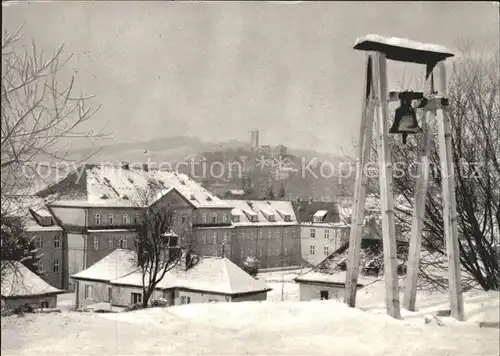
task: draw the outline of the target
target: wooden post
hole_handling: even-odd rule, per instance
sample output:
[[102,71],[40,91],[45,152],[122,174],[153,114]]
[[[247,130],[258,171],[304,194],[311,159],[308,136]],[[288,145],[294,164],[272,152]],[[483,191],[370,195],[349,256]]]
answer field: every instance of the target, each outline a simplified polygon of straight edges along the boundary
[[[430,125],[435,119],[436,110],[426,110],[422,122],[422,133],[419,156],[419,161],[420,165],[416,182],[414,201],[414,208],[409,249],[407,268],[407,272],[405,282],[405,292],[403,304],[406,309],[412,311],[416,311],[416,298],[422,235],[425,210],[425,203],[429,178],[429,158],[432,140],[432,133]],[[429,92],[432,93],[434,89],[431,83]]]
[[370,92],[367,99],[366,92],[363,95],[363,107],[360,127],[360,131],[357,163],[356,168],[356,178],[351,222],[350,227],[348,262],[346,277],[346,288],[343,301],[351,307],[355,307],[358,277],[359,273],[360,255],[365,205],[368,180],[365,169],[366,165],[369,160],[373,130],[373,116],[374,112],[373,89],[373,75],[369,80],[369,76],[373,71],[372,56],[367,56],[366,75],[366,88],[369,88]]
[[396,240],[395,231],[394,200],[393,194],[391,154],[389,148],[387,86],[387,68],[386,57],[384,53],[377,52],[375,55],[374,67],[376,88],[376,97],[378,100],[377,120],[379,173],[379,177],[381,204],[383,241],[384,265],[384,271],[386,287],[386,307],[388,315],[398,319],[401,317],[400,312],[399,292],[397,268]]
[[[442,177],[443,203],[443,216],[448,265],[451,314],[454,318],[460,321],[464,320],[464,312],[463,297],[461,287],[461,270],[458,235],[454,173],[451,136],[451,126],[450,119],[447,108],[442,108],[438,113],[439,139],[440,157]],[[445,62],[439,63],[440,81],[439,93],[444,97],[448,96]]]

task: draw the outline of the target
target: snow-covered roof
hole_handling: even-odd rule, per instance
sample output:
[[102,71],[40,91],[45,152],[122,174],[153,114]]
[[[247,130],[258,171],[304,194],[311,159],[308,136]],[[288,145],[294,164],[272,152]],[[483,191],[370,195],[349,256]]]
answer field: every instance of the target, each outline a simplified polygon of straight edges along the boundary
[[[231,261],[226,258],[207,256],[199,256],[199,261],[186,271],[180,263],[166,274],[164,278],[159,282],[157,288],[162,289],[177,288],[181,288],[232,295],[237,294],[242,294],[269,290],[265,281],[256,279],[252,277]],[[135,271],[110,283],[117,285],[142,286],[142,279],[140,271]]]
[[61,181],[57,182],[37,194],[44,196],[52,195],[57,197],[57,205],[61,205],[62,201],[72,201],[76,206],[84,201],[91,205],[114,206],[127,206],[150,205],[167,193],[170,189],[174,188],[192,204],[198,208],[224,207],[230,208],[225,202],[211,193],[185,174],[174,171],[161,170],[153,168],[149,169],[108,165],[94,165],[88,164],[68,175]]
[[[316,271],[312,271],[303,275],[302,275],[295,278],[295,281],[300,282],[312,282],[337,284],[344,285],[346,280],[346,271],[340,271],[336,273],[330,274],[323,273]],[[368,284],[374,282],[380,278],[364,276],[361,273],[358,278],[358,284],[363,286]]]
[[6,298],[11,297],[24,297],[40,295],[65,293],[64,292],[50,285],[30,270],[20,262],[16,261],[2,261],[1,290],[1,296]]
[[[233,225],[238,226],[254,226],[277,225],[294,225],[298,224],[293,207],[292,203],[288,201],[268,201],[254,200],[250,201],[240,200],[224,200],[227,204],[233,207],[231,214],[234,216],[239,216],[239,221],[233,221]],[[257,221],[251,221],[250,216],[254,216],[257,215]],[[269,216],[273,216],[274,221],[269,221]],[[245,214],[244,211],[250,212],[253,214]],[[289,221],[285,221],[286,218]]]
[[245,194],[244,190],[240,189],[230,189],[229,192],[233,195],[243,195]]
[[77,279],[82,279],[102,281],[108,281],[114,280],[134,271],[137,269],[135,252],[127,249],[116,249],[106,256],[88,268],[73,275],[70,277]]

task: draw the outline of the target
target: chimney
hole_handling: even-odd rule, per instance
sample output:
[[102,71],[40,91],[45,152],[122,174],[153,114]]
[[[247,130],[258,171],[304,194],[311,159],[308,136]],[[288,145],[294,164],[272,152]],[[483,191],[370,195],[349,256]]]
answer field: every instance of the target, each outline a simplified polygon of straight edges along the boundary
[[127,170],[131,167],[129,167],[129,162],[125,161],[122,161],[121,166],[123,167],[121,168]]
[[148,163],[143,163],[142,165],[142,169],[146,172],[150,171],[149,170],[149,168]]

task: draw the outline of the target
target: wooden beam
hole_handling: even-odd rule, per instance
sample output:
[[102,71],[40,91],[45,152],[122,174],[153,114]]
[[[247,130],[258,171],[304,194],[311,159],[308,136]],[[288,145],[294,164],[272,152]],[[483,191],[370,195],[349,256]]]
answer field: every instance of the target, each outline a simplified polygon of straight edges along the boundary
[[363,97],[363,106],[360,129],[358,156],[356,168],[356,177],[349,242],[348,261],[345,286],[346,290],[344,294],[344,302],[351,307],[355,307],[359,270],[361,244],[364,221],[364,213],[368,180],[365,168],[369,159],[371,147],[373,130],[374,103],[373,96],[373,78],[368,79],[368,73],[373,73],[372,57],[368,55],[366,69],[366,86],[371,85],[370,94],[367,99],[365,90]]
[[422,133],[419,155],[419,161],[420,165],[416,182],[414,201],[414,208],[410,239],[409,252],[407,267],[407,272],[405,280],[405,292],[403,304],[406,309],[412,311],[416,311],[416,298],[422,235],[425,211],[425,203],[427,192],[429,177],[429,158],[432,140],[432,133],[430,125],[435,121],[435,111],[430,110],[425,112],[422,122],[422,126],[423,134]]
[[[440,157],[442,177],[443,201],[443,216],[445,237],[448,263],[450,303],[452,317],[460,321],[464,320],[464,312],[463,297],[461,287],[461,270],[459,246],[456,206],[454,172],[451,135],[451,126],[449,114],[446,108],[441,109],[443,110],[438,110],[437,121],[438,119]],[[446,70],[444,62],[439,64],[440,80],[440,86],[439,91],[441,95],[447,96],[447,85]]]
[[391,155],[389,147],[388,116],[387,89],[387,66],[385,54],[379,52],[374,54],[374,68],[376,83],[376,98],[378,99],[377,124],[379,175],[382,221],[383,246],[384,260],[384,270],[386,289],[386,305],[387,313],[394,318],[401,318],[400,311],[399,292],[397,268],[394,204],[392,177]]

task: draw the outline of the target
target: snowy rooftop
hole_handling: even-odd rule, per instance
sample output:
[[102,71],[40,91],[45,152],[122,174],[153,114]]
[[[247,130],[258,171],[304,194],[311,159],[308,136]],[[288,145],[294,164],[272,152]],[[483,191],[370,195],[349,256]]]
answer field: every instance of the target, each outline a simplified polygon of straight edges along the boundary
[[77,279],[84,279],[104,281],[112,281],[136,270],[135,259],[135,254],[133,251],[124,249],[116,249],[105,257],[88,268],[75,274],[70,277]]
[[[239,267],[226,258],[207,256],[200,256],[198,262],[186,271],[180,264],[169,271],[158,285],[158,288],[164,289],[173,288],[183,288],[217,293],[230,294],[230,295],[237,294],[264,291],[269,289],[264,281],[253,278]],[[111,282],[112,284],[123,285],[142,286],[142,280],[140,272],[137,271]]]
[[30,270],[20,262],[16,261],[2,261],[1,292],[2,297],[11,297],[32,296],[49,294],[64,293],[64,292],[50,285]]
[[[232,216],[239,216],[239,221],[233,221],[233,225],[238,226],[244,226],[283,225],[297,225],[297,220],[294,211],[292,203],[288,201],[266,201],[254,200],[250,201],[240,200],[224,200],[228,205],[233,207],[232,212]],[[251,216],[257,216],[257,221],[251,221]],[[274,221],[269,221],[270,216],[274,216]]]
[[[301,282],[311,282],[328,283],[335,284],[344,285],[346,280],[346,271],[341,271],[336,273],[328,274],[319,272],[314,270],[303,275],[296,277],[294,281]],[[364,286],[368,284],[372,283],[378,280],[379,278],[364,276],[360,274],[358,278],[358,285]]]
[[[185,288],[225,294],[234,294],[264,291],[269,289],[263,280],[258,280],[252,277],[231,261],[225,258],[206,256],[199,256],[198,261],[186,271],[182,266],[181,262],[166,274],[157,287],[161,289],[174,288]],[[121,285],[142,286],[142,276],[135,263],[135,252],[127,250],[117,249],[101,260],[87,269],[72,276],[72,278],[103,281],[109,281],[113,284]]]
[[93,165],[87,164],[70,173],[65,177],[42,191],[38,193],[43,196],[48,195],[55,196],[60,206],[65,201],[69,204],[80,205],[85,202],[90,205],[115,206],[135,206],[149,204],[159,199],[171,189],[174,188],[197,208],[224,207],[230,208],[224,201],[215,196],[185,174],[172,171],[153,169],[146,170],[142,168],[105,165]]

